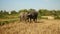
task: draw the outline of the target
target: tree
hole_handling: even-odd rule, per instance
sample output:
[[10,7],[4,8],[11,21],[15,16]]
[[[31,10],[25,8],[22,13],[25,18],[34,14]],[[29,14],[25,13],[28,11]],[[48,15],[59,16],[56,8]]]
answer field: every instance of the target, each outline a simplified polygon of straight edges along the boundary
[[31,9],[27,10],[30,12],[37,11],[35,9]]
[[27,9],[23,9],[18,11],[20,12],[18,13],[24,12],[28,12],[28,10]]
[[5,9],[3,13],[5,14],[3,15],[8,15],[9,13],[9,11],[8,13]]
[[11,14],[17,14],[17,13],[14,9],[13,11],[12,9]]
[[3,10],[2,11],[1,9],[0,14],[3,15]]
[[5,18],[5,16],[3,10],[1,10],[0,13],[0,18]]
[[44,16],[42,15],[47,15],[48,11],[45,9],[39,9],[39,10],[40,15]]

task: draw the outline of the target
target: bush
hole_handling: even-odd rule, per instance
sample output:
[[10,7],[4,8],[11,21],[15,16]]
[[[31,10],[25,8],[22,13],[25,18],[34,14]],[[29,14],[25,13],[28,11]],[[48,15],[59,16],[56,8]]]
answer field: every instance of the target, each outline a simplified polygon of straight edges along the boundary
[[7,18],[6,15],[0,15],[0,18]]
[[56,19],[60,19],[60,17],[58,16],[53,17]]
[[38,15],[38,19],[41,19],[41,15]]

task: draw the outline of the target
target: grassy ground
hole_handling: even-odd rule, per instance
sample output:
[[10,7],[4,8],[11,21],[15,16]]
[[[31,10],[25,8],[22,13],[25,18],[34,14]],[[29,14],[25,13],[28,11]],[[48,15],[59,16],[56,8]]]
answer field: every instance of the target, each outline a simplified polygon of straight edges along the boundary
[[19,19],[18,16],[19,15],[3,15],[5,16],[0,16],[0,26],[3,25],[11,23],[17,21]]
[[7,25],[0,26],[0,34],[60,34],[60,20],[51,20],[45,19],[41,19],[40,21],[39,19],[37,23],[31,22],[33,23],[28,23],[16,21],[15,23],[5,24]]
[[2,26],[6,24],[8,24],[14,22],[18,20],[18,18],[12,18],[14,19],[10,18],[12,19],[8,18],[10,19],[0,19],[0,26]]

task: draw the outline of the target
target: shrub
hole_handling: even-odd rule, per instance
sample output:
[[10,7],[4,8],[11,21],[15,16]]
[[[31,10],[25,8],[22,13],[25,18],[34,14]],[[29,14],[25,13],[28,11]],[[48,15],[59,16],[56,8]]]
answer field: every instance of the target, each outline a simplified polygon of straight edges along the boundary
[[57,19],[60,19],[60,16],[56,16],[53,18]]

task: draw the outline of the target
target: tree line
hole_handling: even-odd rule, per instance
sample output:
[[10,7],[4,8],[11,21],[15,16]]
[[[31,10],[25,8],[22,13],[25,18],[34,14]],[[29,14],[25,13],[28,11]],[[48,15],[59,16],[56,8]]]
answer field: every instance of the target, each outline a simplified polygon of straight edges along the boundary
[[[44,9],[40,9],[38,10],[39,16],[58,16],[59,18],[60,14],[60,10],[50,10]],[[23,10],[19,10],[18,12],[14,10],[10,11],[2,10],[0,10],[0,17],[2,17],[8,15],[17,15],[15,14],[20,15],[18,14],[22,12],[26,12],[37,11],[35,9],[31,9],[27,10],[28,9],[21,9]]]

